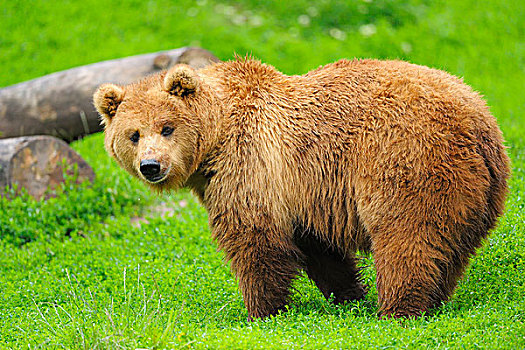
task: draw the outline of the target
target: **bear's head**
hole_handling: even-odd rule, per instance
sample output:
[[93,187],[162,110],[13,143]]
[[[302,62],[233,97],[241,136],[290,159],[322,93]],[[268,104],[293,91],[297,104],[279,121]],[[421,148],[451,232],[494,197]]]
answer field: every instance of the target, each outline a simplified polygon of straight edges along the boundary
[[101,85],[94,95],[94,104],[102,119],[105,129],[105,147],[109,154],[127,171],[157,189],[171,189],[181,187],[197,168],[202,156],[206,130],[213,115],[217,113],[212,91],[203,81],[195,70],[185,65],[176,65],[168,71],[147,78],[137,83],[125,86],[110,84]]

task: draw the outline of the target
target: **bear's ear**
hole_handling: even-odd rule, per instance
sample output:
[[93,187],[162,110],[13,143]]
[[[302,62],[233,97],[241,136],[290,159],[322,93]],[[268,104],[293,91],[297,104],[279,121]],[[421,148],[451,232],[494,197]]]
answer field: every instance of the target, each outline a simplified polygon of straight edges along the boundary
[[102,124],[107,125],[111,119],[115,116],[118,107],[122,101],[124,97],[124,89],[116,85],[112,84],[102,84],[97,90],[94,94],[93,99],[94,104],[97,110],[102,118]]
[[188,95],[193,94],[197,89],[199,84],[197,74],[194,69],[187,65],[181,64],[176,65],[169,70],[167,72],[163,82],[163,88],[169,93],[176,96],[184,97]]

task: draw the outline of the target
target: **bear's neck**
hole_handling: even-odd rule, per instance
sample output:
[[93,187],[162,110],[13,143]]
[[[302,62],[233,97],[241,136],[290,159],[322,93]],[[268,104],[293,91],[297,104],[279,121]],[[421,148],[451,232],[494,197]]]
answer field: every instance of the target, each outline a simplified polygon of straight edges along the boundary
[[200,70],[199,74],[206,83],[217,102],[218,115],[210,115],[210,118],[217,118],[213,123],[215,127],[215,142],[220,144],[221,138],[228,137],[239,125],[239,113],[264,118],[263,110],[268,111],[272,106],[283,106],[282,100],[288,99],[287,92],[291,91],[290,81],[293,77],[288,77],[271,66],[252,59],[239,59],[235,61],[221,62]]
[[241,59],[236,61],[218,63],[199,70],[198,74],[205,83],[205,88],[200,92],[206,94],[206,99],[209,103],[209,112],[205,113],[205,120],[202,120],[202,131],[195,162],[190,176],[184,185],[193,191],[202,202],[204,199],[204,194],[209,178],[214,175],[210,165],[224,152],[224,147],[241,126],[239,118],[239,114],[257,107],[256,105],[261,103],[263,95],[266,103],[273,95],[274,89],[281,89],[286,76],[279,72],[274,68],[258,61]]

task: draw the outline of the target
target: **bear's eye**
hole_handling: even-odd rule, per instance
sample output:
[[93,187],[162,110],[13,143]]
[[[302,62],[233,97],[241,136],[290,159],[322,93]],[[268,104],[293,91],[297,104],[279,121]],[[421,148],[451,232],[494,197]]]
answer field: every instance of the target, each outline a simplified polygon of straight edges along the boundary
[[164,136],[168,136],[172,134],[174,130],[174,128],[170,126],[164,126],[161,132],[161,135]]
[[134,143],[138,143],[140,136],[139,132],[137,131],[135,131],[130,138],[130,140]]

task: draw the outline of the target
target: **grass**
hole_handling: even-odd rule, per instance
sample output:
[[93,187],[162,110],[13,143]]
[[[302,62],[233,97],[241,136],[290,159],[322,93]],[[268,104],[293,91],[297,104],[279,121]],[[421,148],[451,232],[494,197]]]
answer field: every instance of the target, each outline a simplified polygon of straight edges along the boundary
[[98,175],[93,186],[76,187],[68,183],[51,200],[36,201],[24,196],[13,200],[0,199],[0,347],[17,349],[24,348],[298,348],[525,348],[525,114],[523,82],[525,78],[525,4],[518,1],[404,1],[320,1],[315,3],[299,0],[283,2],[265,1],[144,1],[104,2],[97,0],[48,2],[35,0],[23,2],[0,0],[0,87],[68,68],[112,58],[198,44],[224,59],[248,52],[290,74],[297,74],[342,57],[398,58],[447,70],[461,77],[484,95],[501,126],[514,165],[506,214],[471,264],[451,301],[429,316],[403,322],[378,320],[373,262],[368,256],[362,259],[365,281],[370,290],[366,300],[336,307],[329,303],[304,276],[296,280],[289,311],[268,320],[249,323],[235,279],[211,240],[205,210],[185,191],[158,197],[124,173],[104,154],[102,135],[94,135],[72,144],[93,167]]

